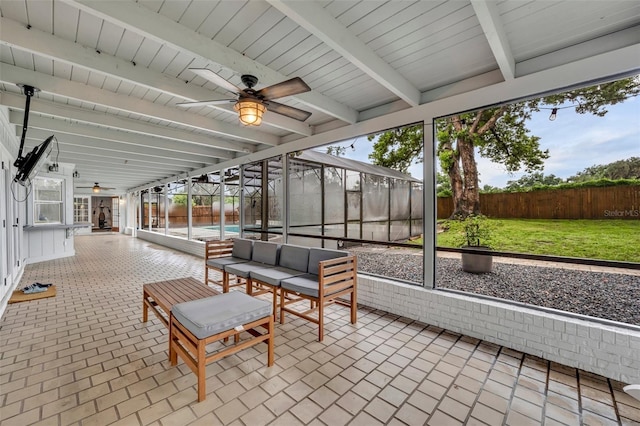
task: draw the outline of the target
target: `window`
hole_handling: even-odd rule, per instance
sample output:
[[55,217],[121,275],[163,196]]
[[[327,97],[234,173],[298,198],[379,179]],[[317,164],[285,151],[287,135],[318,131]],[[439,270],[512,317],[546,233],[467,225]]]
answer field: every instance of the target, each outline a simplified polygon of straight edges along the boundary
[[85,223],[89,222],[89,197],[74,197],[74,223]]
[[59,179],[41,178],[36,178],[34,181],[34,214],[33,223],[37,225],[42,224],[63,223],[63,180]]

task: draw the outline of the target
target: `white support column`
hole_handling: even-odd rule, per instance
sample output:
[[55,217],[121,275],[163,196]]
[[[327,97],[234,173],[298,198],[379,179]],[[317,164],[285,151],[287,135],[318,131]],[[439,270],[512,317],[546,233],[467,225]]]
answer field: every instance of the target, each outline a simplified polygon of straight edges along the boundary
[[239,181],[240,201],[239,212],[240,216],[239,225],[239,236],[244,238],[244,224],[245,220],[244,215],[244,195],[245,197],[244,190],[244,166],[239,166]]
[[152,219],[153,221],[152,214],[152,197],[151,197],[153,189],[151,186],[148,190],[148,231],[152,231]]
[[[135,226],[136,230],[142,229],[143,211],[143,203],[141,191],[136,191],[135,196],[137,200],[136,204],[138,208],[137,209],[138,211],[136,217],[136,222]],[[136,232],[136,237],[137,235],[137,230]]]
[[219,187],[220,195],[219,205],[220,217],[220,240],[224,240],[226,238],[225,233],[226,212],[225,207],[225,177],[226,169],[220,169],[220,183]]
[[137,224],[138,213],[140,209],[139,200],[139,194],[135,192],[131,193],[127,193],[127,202],[128,220],[127,224],[131,229],[131,234],[133,238],[137,238],[138,222]]
[[169,189],[167,184],[164,184],[163,190],[164,198],[165,221],[164,234],[168,236],[169,220],[169,200],[168,195]]
[[282,196],[284,203],[284,209],[282,217],[282,232],[283,244],[288,242],[289,210],[289,196],[288,192],[289,180],[289,157],[286,153],[282,155],[282,184]]
[[187,239],[190,240],[192,239],[192,226],[193,222],[192,217],[192,181],[190,176],[188,176],[186,184],[187,188]]
[[423,240],[424,274],[423,280],[425,288],[432,288],[435,286],[436,256],[436,193],[435,189],[436,175],[436,149],[434,137],[435,131],[432,117],[428,117],[429,121],[425,123],[423,130],[424,144],[423,159],[423,201],[424,205],[423,214]]

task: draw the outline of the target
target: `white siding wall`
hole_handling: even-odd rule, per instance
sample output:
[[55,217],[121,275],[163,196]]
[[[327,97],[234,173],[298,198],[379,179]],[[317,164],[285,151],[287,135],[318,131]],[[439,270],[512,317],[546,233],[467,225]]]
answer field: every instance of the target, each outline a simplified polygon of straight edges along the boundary
[[24,240],[27,254],[26,264],[36,263],[75,255],[74,242],[74,237],[72,231],[67,231],[67,228],[45,229],[32,229],[24,232]]
[[[18,152],[19,140],[15,134],[15,126],[9,123],[8,114],[8,108],[0,106],[0,161],[4,167],[0,171],[3,176],[0,180],[0,316],[2,315],[6,306],[11,293],[18,284],[24,270],[24,252],[20,243],[22,239],[22,228],[13,226],[17,218],[20,224],[24,224],[24,208],[15,201],[11,190],[12,186],[11,180],[15,174],[14,162]],[[24,191],[14,185],[17,192],[16,197],[20,200],[24,195]],[[19,216],[15,214],[19,211]]]
[[373,277],[358,275],[358,303],[490,342],[627,383],[640,383],[640,332],[581,319],[577,319],[484,299],[438,291]]
[[[27,264],[56,259],[75,255],[73,229],[67,230],[63,225],[73,225],[74,221],[73,210],[73,179],[72,175],[75,165],[66,163],[59,163],[59,172],[49,172],[46,165],[38,175],[42,177],[60,179],[64,181],[63,187],[64,215],[62,225],[37,225],[24,231],[24,241]],[[27,203],[27,214],[26,223],[33,226],[33,190]]]

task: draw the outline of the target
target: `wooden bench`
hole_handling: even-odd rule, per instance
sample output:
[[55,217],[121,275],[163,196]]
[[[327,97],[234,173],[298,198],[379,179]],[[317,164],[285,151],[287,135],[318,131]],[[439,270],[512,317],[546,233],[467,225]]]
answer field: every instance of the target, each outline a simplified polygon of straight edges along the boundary
[[169,328],[169,316],[171,308],[174,304],[200,299],[220,294],[219,292],[209,287],[192,277],[189,277],[145,284],[143,286],[143,322],[147,322],[148,318],[148,309],[150,308],[167,328]]

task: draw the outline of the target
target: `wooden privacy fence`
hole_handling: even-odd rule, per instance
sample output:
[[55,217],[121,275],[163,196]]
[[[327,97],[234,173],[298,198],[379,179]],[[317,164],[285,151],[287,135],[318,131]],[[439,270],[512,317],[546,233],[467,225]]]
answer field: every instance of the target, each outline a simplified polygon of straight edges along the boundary
[[[194,227],[195,226],[220,224],[220,210],[218,206],[214,205],[215,206],[192,206],[192,219]],[[172,226],[187,225],[187,206],[178,206],[172,205],[169,211],[169,221]],[[225,206],[225,224],[232,224],[239,223],[239,207]]]
[[[193,226],[215,225],[220,223],[220,211],[219,206],[192,206],[192,222]],[[171,227],[182,226],[187,226],[187,206],[172,205],[169,210],[169,222]],[[225,224],[235,224],[239,223],[239,207],[225,206]],[[153,216],[152,226],[159,226],[163,227],[165,219],[164,212],[162,208],[158,216],[157,206],[153,204],[152,211],[152,218]],[[148,209],[145,204],[143,211],[146,224],[148,215]]]
[[[486,216],[498,218],[555,219],[617,219],[640,220],[640,185],[629,186],[596,187],[550,190],[514,193],[500,193],[480,194],[480,200],[481,212]],[[453,203],[451,197],[438,197],[437,202],[437,219],[445,219],[451,216],[453,209]]]

